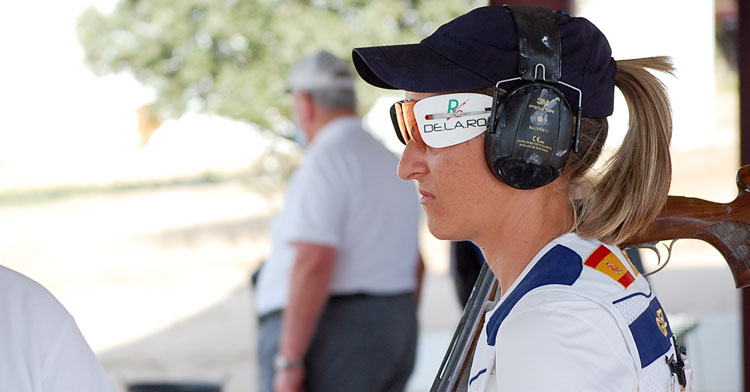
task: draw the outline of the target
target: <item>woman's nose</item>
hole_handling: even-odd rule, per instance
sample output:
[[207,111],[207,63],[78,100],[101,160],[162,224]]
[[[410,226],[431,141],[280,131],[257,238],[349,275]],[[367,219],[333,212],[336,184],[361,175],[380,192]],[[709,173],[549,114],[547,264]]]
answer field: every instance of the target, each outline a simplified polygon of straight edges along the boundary
[[397,171],[400,178],[404,180],[417,180],[424,176],[429,171],[424,160],[424,148],[420,147],[416,141],[412,139],[408,142],[400,160]]

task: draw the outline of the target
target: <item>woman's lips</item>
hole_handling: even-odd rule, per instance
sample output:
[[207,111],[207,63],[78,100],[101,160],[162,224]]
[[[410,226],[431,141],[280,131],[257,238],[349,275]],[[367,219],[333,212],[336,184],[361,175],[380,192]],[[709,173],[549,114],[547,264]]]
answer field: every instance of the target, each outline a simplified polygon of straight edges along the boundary
[[435,199],[435,196],[428,192],[421,190],[419,190],[419,195],[420,193],[421,197],[420,203],[424,205]]

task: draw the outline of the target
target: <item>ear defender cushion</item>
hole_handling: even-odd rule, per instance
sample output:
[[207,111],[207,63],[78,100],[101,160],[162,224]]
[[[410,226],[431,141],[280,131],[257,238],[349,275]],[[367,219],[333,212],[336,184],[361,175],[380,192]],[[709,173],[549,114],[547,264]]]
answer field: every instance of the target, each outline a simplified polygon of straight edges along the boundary
[[485,154],[488,166],[495,177],[512,187],[519,189],[534,189],[548,184],[559,177],[566,163],[572,146],[573,114],[561,91],[546,83],[536,82],[523,85],[506,94],[495,111],[495,117],[491,120],[485,140]]

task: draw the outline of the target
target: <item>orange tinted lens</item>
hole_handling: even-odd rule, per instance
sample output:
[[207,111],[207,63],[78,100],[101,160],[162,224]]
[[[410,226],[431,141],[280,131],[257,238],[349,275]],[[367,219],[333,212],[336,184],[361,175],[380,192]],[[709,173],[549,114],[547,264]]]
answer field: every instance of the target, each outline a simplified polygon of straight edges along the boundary
[[414,138],[419,138],[417,130],[418,128],[416,120],[413,109],[417,101],[407,101],[402,103],[402,110],[403,114],[402,116],[404,125],[402,127],[409,136],[409,139]]
[[398,123],[398,129],[402,137],[404,144],[408,143],[410,139],[410,135],[405,125],[404,116],[404,110],[403,106],[404,102],[397,102],[395,105],[396,112],[396,116]]
[[400,140],[406,145],[411,139],[415,139],[420,144],[423,142],[418,131],[418,127],[414,113],[414,107],[417,101],[398,101],[391,107],[391,118],[395,129]]

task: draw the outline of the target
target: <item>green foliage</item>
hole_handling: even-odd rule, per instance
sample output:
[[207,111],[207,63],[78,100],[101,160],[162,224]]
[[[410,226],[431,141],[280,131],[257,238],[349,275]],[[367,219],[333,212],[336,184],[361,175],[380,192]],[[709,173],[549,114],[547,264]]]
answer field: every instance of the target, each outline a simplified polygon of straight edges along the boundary
[[[157,98],[149,107],[151,114],[161,120],[179,117],[187,111],[212,113],[257,124],[264,129],[277,130],[272,119],[289,115],[291,99],[284,93],[286,71],[297,59],[323,47],[344,58],[349,58],[352,47],[416,42],[433,31],[439,25],[475,7],[485,5],[487,1],[463,0],[448,2],[425,2],[398,0],[364,1],[360,0],[121,0],[111,14],[103,14],[93,7],[83,12],[78,21],[78,36],[85,52],[85,63],[98,75],[130,71],[143,84],[154,89]],[[368,108],[375,94],[374,89],[360,88],[360,101]]]

